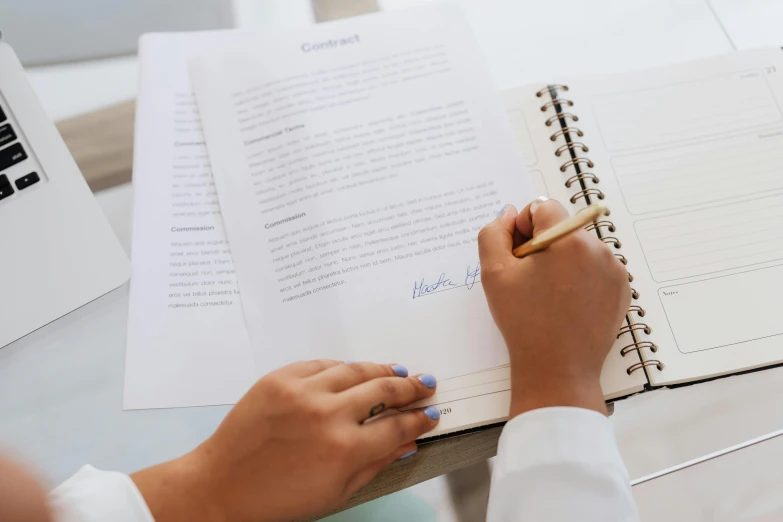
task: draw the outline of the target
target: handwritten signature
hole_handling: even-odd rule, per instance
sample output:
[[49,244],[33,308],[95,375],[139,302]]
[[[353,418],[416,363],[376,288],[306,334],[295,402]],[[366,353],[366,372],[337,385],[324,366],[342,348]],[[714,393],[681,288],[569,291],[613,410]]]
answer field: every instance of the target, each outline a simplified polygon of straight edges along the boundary
[[471,290],[476,283],[480,283],[480,262],[473,266],[468,264],[462,285],[455,282],[443,272],[439,276],[436,282],[427,282],[426,277],[414,282],[412,299],[414,299],[425,296],[430,294],[461,287]]

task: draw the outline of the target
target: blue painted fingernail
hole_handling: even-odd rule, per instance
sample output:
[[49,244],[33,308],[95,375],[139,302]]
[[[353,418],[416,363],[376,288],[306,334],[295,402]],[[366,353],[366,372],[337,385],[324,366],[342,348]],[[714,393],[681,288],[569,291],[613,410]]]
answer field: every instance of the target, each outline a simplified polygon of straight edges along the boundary
[[393,368],[392,369],[397,376],[402,377],[407,377],[409,373],[408,372],[407,368],[401,365],[395,365],[391,367]]
[[424,413],[432,420],[438,420],[440,416],[440,412],[438,408],[434,406],[430,406],[424,409]]
[[420,376],[419,375],[419,380],[428,388],[433,388],[436,386],[437,382],[436,378],[432,375],[428,374],[424,374]]
[[413,455],[417,453],[417,449],[415,449],[401,456],[398,460],[402,460]]

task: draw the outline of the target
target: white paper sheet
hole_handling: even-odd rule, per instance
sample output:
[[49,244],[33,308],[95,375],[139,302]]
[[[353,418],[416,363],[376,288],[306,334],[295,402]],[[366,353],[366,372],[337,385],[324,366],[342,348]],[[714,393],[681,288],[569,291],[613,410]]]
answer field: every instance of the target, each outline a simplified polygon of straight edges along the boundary
[[123,408],[137,409],[229,404],[236,402],[257,378],[228,251],[195,103],[189,87],[187,60],[229,40],[233,32],[221,32],[158,34],[143,37],[140,44],[141,83],[137,102],[133,182],[134,188],[134,215],[128,334],[126,355]]
[[739,50],[768,45],[783,46],[783,3],[778,0],[705,0],[711,5],[735,48]]
[[199,102],[223,213],[239,276],[242,299],[257,365],[262,373],[295,360],[321,357],[398,362],[445,379],[507,363],[506,349],[488,311],[479,280],[476,234],[508,202],[524,204],[535,196],[506,117],[491,86],[468,27],[457,7],[449,5],[356,18],[301,31],[260,35],[251,33],[231,52],[221,52],[193,61],[191,76]]

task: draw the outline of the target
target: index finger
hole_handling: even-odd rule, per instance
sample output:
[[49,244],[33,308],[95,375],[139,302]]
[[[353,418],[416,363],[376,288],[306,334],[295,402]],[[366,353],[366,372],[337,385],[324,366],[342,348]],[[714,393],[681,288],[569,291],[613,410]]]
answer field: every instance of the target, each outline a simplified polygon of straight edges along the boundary
[[379,364],[367,362],[351,362],[332,367],[312,377],[313,384],[321,389],[336,393],[346,390],[365,382],[384,377],[407,377],[408,371],[404,366],[396,364]]
[[568,211],[560,202],[542,196],[533,201],[525,207],[522,210],[516,218],[516,228],[526,240],[531,238],[548,228],[568,217]]
[[512,250],[515,227],[515,221],[517,214],[516,208],[512,205],[507,205],[501,212],[496,219],[480,230],[478,237],[478,242],[479,256],[482,268],[504,263],[513,258]]

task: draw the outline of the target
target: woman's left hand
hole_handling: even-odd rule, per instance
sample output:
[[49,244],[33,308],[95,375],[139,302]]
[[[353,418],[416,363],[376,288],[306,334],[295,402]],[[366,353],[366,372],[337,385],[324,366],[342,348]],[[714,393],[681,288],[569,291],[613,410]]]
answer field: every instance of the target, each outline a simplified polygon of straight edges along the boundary
[[436,389],[433,376],[407,376],[407,370],[400,366],[369,363],[348,363],[321,360],[296,363],[271,373],[259,380],[229,413],[214,435],[189,454],[179,459],[135,473],[132,478],[140,490],[157,522],[201,521],[248,522],[293,520],[315,516],[338,507],[392,462],[416,451],[415,439],[434,428],[440,414],[434,407],[364,421],[388,408],[401,408],[432,395]]

